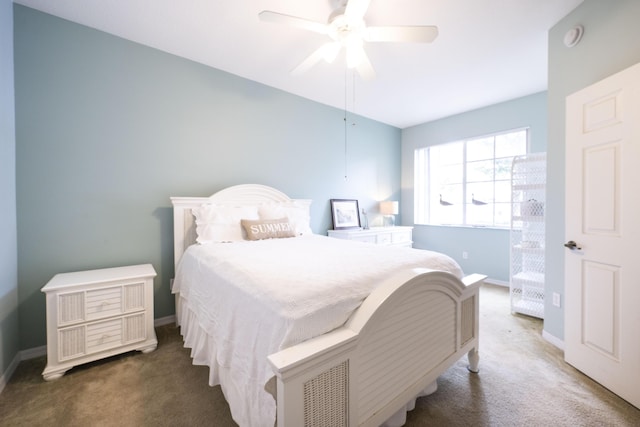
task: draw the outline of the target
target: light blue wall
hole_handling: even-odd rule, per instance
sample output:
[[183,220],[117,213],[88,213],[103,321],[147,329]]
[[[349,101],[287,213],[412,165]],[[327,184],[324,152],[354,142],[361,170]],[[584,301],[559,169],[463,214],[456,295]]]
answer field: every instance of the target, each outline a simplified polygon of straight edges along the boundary
[[[566,96],[640,61],[640,0],[586,0],[550,30],[549,37],[549,69],[548,92],[549,133],[548,154],[548,181],[553,183],[549,188],[547,196],[546,292],[549,297],[554,291],[564,295],[564,270],[565,214],[564,204],[565,124],[565,100]],[[544,328],[547,333],[559,339],[564,340],[564,307],[556,308],[550,304],[551,298],[547,297]],[[583,40],[575,48],[568,49],[563,44],[564,33],[577,24],[582,24],[585,30]]]
[[358,117],[348,131],[347,177],[345,181],[344,124],[342,111],[42,13],[20,6],[15,7],[15,30],[18,250],[19,309],[21,349],[45,344],[45,304],[40,288],[57,272],[151,262],[159,274],[155,284],[156,318],[174,314],[168,280],[173,276],[172,217],[169,196],[206,196],[227,186],[244,183],[259,183],[277,187],[292,197],[312,199],[312,229],[323,234],[330,225],[329,198],[357,198],[365,209],[375,211],[375,201],[400,195],[400,129]]
[[[403,225],[413,225],[414,175],[414,149],[507,130],[525,127],[530,127],[530,151],[537,152],[546,151],[547,132],[546,93],[543,92],[461,114],[403,129],[402,134],[402,199]],[[482,273],[497,281],[509,282],[509,231],[493,229],[416,225],[414,231],[414,239],[416,247],[439,251],[447,254],[456,259],[467,273]],[[468,259],[462,259],[462,251],[468,252]]]
[[17,355],[19,349],[18,330],[18,295],[16,217],[15,140],[13,34],[13,4],[11,0],[0,0],[0,198],[1,202],[0,219],[0,378]]

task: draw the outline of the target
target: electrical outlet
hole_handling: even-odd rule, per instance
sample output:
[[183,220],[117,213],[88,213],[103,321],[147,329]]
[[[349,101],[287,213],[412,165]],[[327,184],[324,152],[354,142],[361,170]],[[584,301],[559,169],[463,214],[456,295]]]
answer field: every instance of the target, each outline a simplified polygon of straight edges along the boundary
[[562,306],[561,305],[560,298],[560,294],[555,292],[553,294],[553,300],[552,302],[553,306],[558,307]]
[[464,259],[468,259],[468,253],[467,251],[463,251],[462,254],[462,258]]

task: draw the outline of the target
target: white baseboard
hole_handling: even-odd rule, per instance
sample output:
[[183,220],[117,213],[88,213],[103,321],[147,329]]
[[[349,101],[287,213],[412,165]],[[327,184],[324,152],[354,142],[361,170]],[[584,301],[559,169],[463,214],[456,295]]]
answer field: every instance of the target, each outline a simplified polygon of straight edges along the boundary
[[168,324],[175,323],[175,315],[170,315],[172,316],[168,316],[161,318],[156,318],[154,321],[154,326],[158,327],[159,326],[167,325]]
[[509,287],[509,282],[507,282],[495,279],[488,278],[484,280],[485,283],[500,286],[505,287]]
[[20,351],[20,361],[32,359],[37,357],[44,356],[47,354],[47,349],[46,345],[29,349]]
[[46,346],[42,346],[35,348],[19,351],[14,358],[5,372],[0,377],[0,393],[5,388],[15,371],[17,367],[21,361],[27,360],[46,355]]
[[9,381],[11,377],[15,371],[20,361],[20,353],[18,353],[11,362],[8,367],[6,371],[0,377],[0,393],[2,392]]
[[565,347],[564,346],[564,341],[548,333],[547,331],[543,330],[542,332],[542,336],[545,340],[549,342],[561,350],[564,351]]

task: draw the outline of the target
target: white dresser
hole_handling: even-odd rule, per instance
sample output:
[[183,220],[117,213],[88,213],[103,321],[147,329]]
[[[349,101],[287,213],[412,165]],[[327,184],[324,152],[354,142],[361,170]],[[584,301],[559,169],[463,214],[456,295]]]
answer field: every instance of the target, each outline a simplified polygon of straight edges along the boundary
[[42,374],[45,380],[53,380],[61,377],[68,370],[77,365],[134,350],[146,353],[155,350],[157,343],[154,327],[153,292],[153,279],[156,275],[154,268],[149,264],[57,274],[40,290],[46,294],[47,341],[47,364]]
[[412,233],[413,227],[407,226],[393,226],[389,227],[373,227],[369,229],[332,230],[327,231],[329,237],[354,240],[371,243],[385,245],[401,246],[412,247]]

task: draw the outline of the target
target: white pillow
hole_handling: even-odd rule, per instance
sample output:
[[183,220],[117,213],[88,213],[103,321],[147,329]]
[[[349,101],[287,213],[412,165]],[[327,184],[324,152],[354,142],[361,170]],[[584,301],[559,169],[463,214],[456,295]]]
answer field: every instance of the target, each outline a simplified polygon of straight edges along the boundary
[[268,203],[260,205],[258,209],[260,219],[278,219],[283,217],[287,217],[292,225],[297,235],[312,234],[312,231],[310,227],[310,215],[309,210],[311,201],[299,201],[295,200],[290,202],[280,202]]
[[241,223],[241,219],[259,219],[257,206],[229,206],[213,204],[205,204],[197,208],[193,209],[192,212],[195,218],[197,236],[196,241],[201,244],[216,242],[232,242],[244,240],[244,233]]

